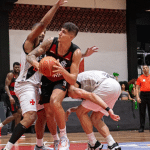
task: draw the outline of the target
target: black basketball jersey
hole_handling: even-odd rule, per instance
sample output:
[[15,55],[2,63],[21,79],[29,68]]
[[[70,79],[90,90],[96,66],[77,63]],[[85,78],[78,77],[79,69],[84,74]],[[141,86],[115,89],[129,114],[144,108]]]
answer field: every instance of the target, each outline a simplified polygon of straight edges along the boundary
[[[55,37],[53,40],[52,44],[49,49],[46,53],[46,56],[51,56],[55,58],[56,60],[59,59],[60,64],[69,72],[70,72],[70,68],[72,63],[72,58],[74,53],[77,49],[81,49],[78,46],[72,43],[71,44],[71,45],[68,51],[64,56],[60,56],[58,53],[58,38]],[[51,81],[53,82],[58,81],[64,79],[64,77],[60,74],[56,74],[56,75],[51,76],[53,77],[44,77],[43,75],[42,80],[43,83],[43,78],[47,78]]]
[[[10,93],[11,95],[15,95],[14,88],[15,83],[16,79],[15,75],[13,74],[13,77],[9,86]],[[12,73],[14,72],[10,72]]]

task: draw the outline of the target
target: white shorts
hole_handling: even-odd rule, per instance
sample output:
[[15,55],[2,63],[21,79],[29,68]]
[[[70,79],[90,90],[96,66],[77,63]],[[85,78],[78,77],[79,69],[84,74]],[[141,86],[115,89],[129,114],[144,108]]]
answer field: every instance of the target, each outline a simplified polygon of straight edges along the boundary
[[[119,83],[114,79],[110,78],[106,79],[91,93],[94,93],[100,97],[111,109],[115,106],[114,105],[118,98],[121,92],[121,88]],[[108,116],[109,114],[108,112],[98,105],[88,100],[82,100],[84,101],[80,104],[84,107],[95,112],[98,112],[99,111],[105,115]]]
[[38,101],[39,103],[40,98],[39,89],[39,87],[34,85],[33,84],[28,82],[24,83],[17,83],[16,81],[15,86],[15,91],[16,95],[18,98],[20,102],[20,104],[22,111],[22,115],[27,112],[30,111],[36,111],[42,107],[44,108],[44,106],[39,106]]

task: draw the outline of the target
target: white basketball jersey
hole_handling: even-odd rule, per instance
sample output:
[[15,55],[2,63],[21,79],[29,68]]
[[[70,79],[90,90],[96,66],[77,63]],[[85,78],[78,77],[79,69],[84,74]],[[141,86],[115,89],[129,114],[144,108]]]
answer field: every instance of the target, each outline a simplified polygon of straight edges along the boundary
[[[16,82],[30,82],[36,85],[39,84],[40,84],[41,80],[41,78],[42,74],[35,70],[33,66],[28,62],[27,63],[26,56],[26,52],[25,54],[24,49],[21,54],[21,60],[20,62],[21,64],[19,77],[17,78]],[[37,61],[42,58],[41,57],[41,56],[37,58]]]
[[81,84],[81,88],[87,91],[91,92],[98,86],[106,79],[111,77],[112,79],[113,77],[107,73],[103,71],[93,70],[89,71],[86,71],[79,74],[78,73],[77,81]]

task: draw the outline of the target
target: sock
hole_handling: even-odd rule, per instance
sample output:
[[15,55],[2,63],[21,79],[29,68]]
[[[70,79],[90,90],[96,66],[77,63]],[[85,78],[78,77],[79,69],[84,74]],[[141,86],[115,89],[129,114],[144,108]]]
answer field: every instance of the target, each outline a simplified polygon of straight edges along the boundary
[[63,129],[59,129],[60,131],[60,137],[64,136],[67,137],[66,131],[66,127]]
[[87,134],[87,136],[89,140],[89,143],[93,148],[96,142],[97,141],[93,132],[89,134]]
[[3,127],[4,126],[1,122],[0,125],[0,127]]
[[54,134],[56,135],[52,135],[55,142],[55,140],[60,140],[59,135],[58,137],[58,133]]
[[14,129],[13,133],[9,141],[9,142],[13,144],[25,133],[26,129],[25,125],[24,127],[20,122]]
[[43,138],[41,139],[37,139],[36,137],[36,142],[38,147],[42,147],[43,145]]
[[112,146],[115,142],[112,136],[111,135],[111,134],[105,138],[108,144],[108,146]]
[[13,144],[9,142],[8,142],[5,147],[7,149],[11,149],[13,146]]

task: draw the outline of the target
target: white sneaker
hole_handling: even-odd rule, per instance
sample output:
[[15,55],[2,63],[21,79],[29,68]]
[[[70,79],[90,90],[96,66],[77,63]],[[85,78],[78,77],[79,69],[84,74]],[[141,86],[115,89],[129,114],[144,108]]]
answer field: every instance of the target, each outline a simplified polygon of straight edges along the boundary
[[103,148],[103,144],[101,144],[98,140],[93,147],[88,143],[88,148],[85,150],[101,150]]
[[67,137],[63,136],[60,138],[59,146],[58,144],[58,150],[69,150],[70,145],[69,140]]
[[54,150],[58,150],[58,147],[60,140],[54,140]]
[[115,143],[111,146],[110,147],[109,145],[107,150],[121,150],[121,148],[117,142]]

